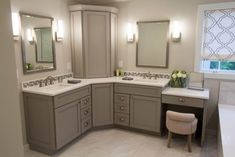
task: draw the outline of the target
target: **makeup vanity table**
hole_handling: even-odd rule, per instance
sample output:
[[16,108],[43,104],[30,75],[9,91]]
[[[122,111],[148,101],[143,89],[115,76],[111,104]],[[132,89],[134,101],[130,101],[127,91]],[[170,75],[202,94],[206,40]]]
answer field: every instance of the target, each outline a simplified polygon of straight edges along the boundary
[[[181,109],[179,106],[184,107],[192,110],[192,112],[196,112],[195,114],[198,119],[202,121],[201,136],[201,145],[202,147],[204,142],[205,136],[206,124],[207,106],[206,102],[209,98],[209,90],[205,89],[204,91],[187,89],[188,88],[166,88],[162,93],[162,99],[163,111],[165,108],[165,110],[169,109],[168,106],[169,104],[175,106],[172,108],[176,108],[176,110],[180,109],[179,111],[183,111]],[[199,113],[199,117],[196,115],[198,115],[197,111],[194,110],[196,109],[200,112],[201,109],[202,114]],[[187,109],[185,110],[187,113]]]

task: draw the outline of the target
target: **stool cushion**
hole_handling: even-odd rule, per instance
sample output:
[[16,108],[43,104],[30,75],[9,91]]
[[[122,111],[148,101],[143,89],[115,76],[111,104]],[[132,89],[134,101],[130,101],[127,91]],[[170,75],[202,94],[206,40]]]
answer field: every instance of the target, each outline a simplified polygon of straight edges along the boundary
[[198,120],[196,119],[194,114],[188,114],[176,112],[171,111],[167,111],[166,124],[167,129],[171,132],[183,135],[188,135],[192,134],[196,131],[197,125]]

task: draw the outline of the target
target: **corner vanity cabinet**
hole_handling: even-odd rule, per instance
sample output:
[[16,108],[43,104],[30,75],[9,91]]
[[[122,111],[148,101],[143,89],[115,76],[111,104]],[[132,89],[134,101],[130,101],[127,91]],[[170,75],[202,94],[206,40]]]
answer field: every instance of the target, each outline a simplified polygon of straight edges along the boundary
[[86,86],[81,88],[64,93],[59,95],[53,96],[48,96],[28,93],[24,93],[25,115],[26,119],[27,133],[27,138],[31,148],[47,154],[52,154],[56,151],[86,131],[91,127],[91,86]]
[[108,7],[97,6],[83,5],[74,5],[70,7],[71,28],[72,54],[72,65],[73,69],[74,77],[83,78],[90,78],[109,77],[114,75],[115,65],[116,42],[117,22],[117,14],[118,10],[116,8]]
[[87,131],[91,128],[98,128],[100,129],[106,127],[124,127],[131,130],[144,131],[148,133],[161,134],[161,112],[162,108],[161,101],[161,97],[162,87],[131,84],[111,82],[105,83],[97,83],[95,82],[90,85],[81,87],[53,96],[49,96],[45,92],[44,95],[25,91],[23,94],[24,96],[25,114],[26,120],[27,136],[30,148],[47,154],[53,154],[61,148]]
[[114,113],[115,120],[115,124],[118,125],[124,126],[128,126],[132,128],[159,133],[160,135],[161,131],[161,94],[162,88],[160,87],[146,86],[140,85],[122,84],[118,83],[116,84],[115,85],[115,115]]

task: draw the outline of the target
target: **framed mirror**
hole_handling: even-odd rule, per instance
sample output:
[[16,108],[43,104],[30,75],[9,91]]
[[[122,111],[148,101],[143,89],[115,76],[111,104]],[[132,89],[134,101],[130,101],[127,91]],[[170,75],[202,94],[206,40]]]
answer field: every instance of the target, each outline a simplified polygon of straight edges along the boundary
[[138,28],[138,40],[137,45],[136,62],[136,66],[139,67],[148,67],[167,68],[168,66],[168,61],[169,41],[169,25],[170,21],[169,20],[165,20],[163,21],[147,21],[137,22]]
[[51,17],[47,17],[33,14],[25,13],[20,13],[21,21],[21,40],[22,50],[23,70],[24,74],[34,73],[39,72],[54,70],[56,69],[55,55],[54,48],[54,44],[52,26],[53,18]]

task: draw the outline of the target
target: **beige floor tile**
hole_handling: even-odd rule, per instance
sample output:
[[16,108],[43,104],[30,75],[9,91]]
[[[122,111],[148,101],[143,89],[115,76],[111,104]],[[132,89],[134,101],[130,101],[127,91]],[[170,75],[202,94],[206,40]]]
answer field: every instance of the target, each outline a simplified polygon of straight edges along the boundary
[[[187,152],[186,138],[182,137],[175,137],[172,141],[171,149],[166,147],[167,141],[167,137],[153,136],[129,131],[117,129],[106,129],[108,130],[96,131],[92,132],[83,137],[64,149],[52,157],[217,157],[216,137],[207,136],[210,137],[206,140],[204,148],[202,148],[196,143],[198,142],[193,141],[192,146],[192,153]],[[25,151],[25,157],[49,157],[49,156],[33,151]]]

